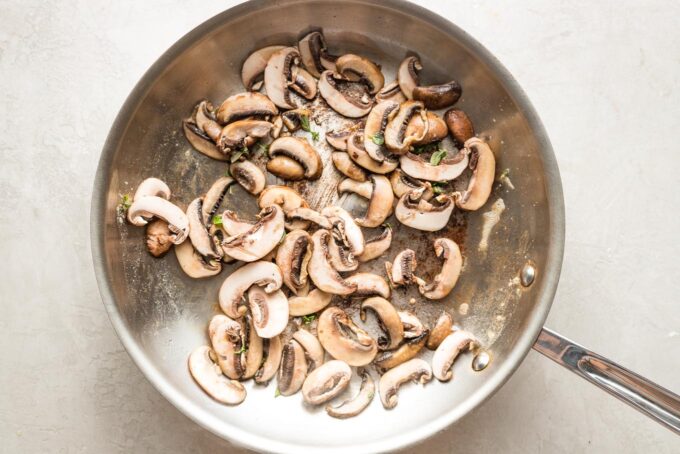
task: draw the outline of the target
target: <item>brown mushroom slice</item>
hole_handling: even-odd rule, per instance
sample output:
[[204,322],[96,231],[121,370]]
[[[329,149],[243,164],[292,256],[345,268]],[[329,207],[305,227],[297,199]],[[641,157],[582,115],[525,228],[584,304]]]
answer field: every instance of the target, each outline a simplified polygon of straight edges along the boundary
[[284,293],[280,289],[270,293],[265,292],[261,287],[254,285],[250,287],[247,293],[248,302],[253,319],[254,327],[259,337],[268,339],[276,336],[282,332],[287,326],[289,313],[288,308],[288,301]]
[[465,149],[470,149],[470,167],[473,171],[470,181],[466,190],[455,196],[456,205],[460,208],[465,210],[472,211],[479,209],[484,205],[490,196],[495,176],[495,158],[490,146],[480,139],[474,137],[465,142]]
[[203,201],[203,197],[198,197],[188,205],[186,215],[189,222],[189,238],[196,251],[208,261],[221,259],[222,252],[211,236],[203,221],[202,209]]
[[[280,206],[286,214],[297,207],[308,207],[308,204],[296,190],[282,185],[269,185],[261,192],[257,202],[261,209],[275,204]],[[305,221],[294,221],[286,223],[285,227],[289,230],[304,229],[308,227],[309,223]]]
[[243,337],[242,324],[222,314],[219,314],[212,317],[208,327],[208,335],[217,358],[217,362],[223,374],[232,379],[240,379],[245,369],[242,356],[241,356]]
[[245,366],[242,379],[247,379],[253,377],[257,372],[262,364],[263,356],[263,341],[258,335],[255,326],[253,317],[249,314],[246,314],[243,321],[244,341],[244,345],[245,351],[242,355],[242,359]]
[[183,120],[182,125],[185,136],[193,148],[206,156],[216,160],[223,161],[229,160],[229,157],[219,150],[213,140],[203,131],[196,125],[194,121],[189,119],[190,120]]
[[296,108],[298,109],[289,110],[282,113],[281,116],[283,123],[290,132],[296,131],[302,127],[303,119],[304,118],[310,119],[312,114],[311,110],[307,108]]
[[221,216],[222,222],[222,227],[225,232],[230,236],[238,235],[247,232],[253,228],[257,221],[244,220],[240,219],[236,213],[231,210],[225,210]]
[[371,158],[365,150],[363,138],[363,131],[357,131],[351,135],[347,142],[347,153],[352,160],[361,167],[374,173],[379,174],[386,174],[391,172],[396,169],[398,165],[398,161],[394,160],[386,160],[381,163]]
[[477,341],[471,333],[463,330],[457,330],[447,336],[437,348],[432,358],[432,370],[436,378],[441,381],[449,381],[453,376],[451,368],[458,354],[465,349],[472,349]]
[[409,311],[398,311],[398,314],[401,320],[403,326],[405,339],[412,339],[417,338],[423,335],[427,330],[425,326],[416,315]]
[[389,370],[380,378],[379,385],[379,391],[382,403],[385,409],[389,409],[394,408],[398,402],[398,391],[401,385],[411,381],[422,384],[429,382],[432,378],[432,371],[429,364],[422,359],[417,358],[413,358]]
[[222,268],[220,261],[216,260],[207,261],[195,250],[190,241],[186,241],[174,247],[178,263],[183,271],[189,276],[196,279],[210,277],[218,274],[221,272]]
[[407,153],[400,158],[401,170],[406,174],[414,178],[432,181],[449,181],[454,179],[461,175],[463,171],[467,168],[469,163],[468,150],[462,149],[452,157],[446,157],[437,165],[433,165],[418,155],[411,153]]
[[356,270],[360,264],[351,252],[343,243],[341,239],[331,238],[328,244],[328,248],[330,260],[332,267],[339,272],[347,272]]
[[434,326],[426,343],[426,347],[431,350],[436,350],[443,340],[452,332],[453,320],[450,314],[444,311],[443,311],[436,321]]
[[275,336],[269,339],[264,339],[263,343],[263,347],[266,353],[264,362],[261,367],[256,373],[254,377],[255,382],[259,384],[267,384],[277,373],[280,365],[283,347],[282,341],[280,336]]
[[170,249],[173,245],[172,238],[172,232],[169,230],[167,222],[157,219],[147,224],[145,234],[145,243],[150,254],[154,257],[159,258],[164,256]]
[[339,183],[337,187],[337,190],[340,195],[347,192],[353,193],[370,200],[373,189],[373,185],[371,181],[367,181],[359,182],[350,178],[346,178]]
[[285,180],[294,181],[302,180],[305,176],[305,170],[297,161],[285,156],[278,156],[268,160],[266,166],[267,170],[274,175]]
[[315,78],[308,72],[304,69],[298,66],[293,66],[292,71],[291,80],[288,84],[289,88],[308,100],[314,99],[317,93],[317,83]]
[[425,297],[432,300],[438,300],[447,296],[455,286],[459,277],[462,267],[463,259],[458,245],[453,241],[447,238],[439,238],[434,241],[435,254],[439,257],[444,259],[444,263],[440,272],[436,275],[431,283],[423,283],[419,285],[419,291]]
[[302,391],[303,397],[306,403],[312,405],[320,405],[332,399],[341,393],[349,384],[352,372],[350,366],[343,361],[335,360],[331,360],[319,367],[314,369],[306,378],[302,387]]
[[428,111],[426,115],[427,123],[427,128],[424,124],[421,116],[416,116],[411,119],[406,128],[406,136],[419,136],[424,128],[426,132],[422,139],[414,142],[414,145],[422,145],[440,141],[447,137],[448,133],[448,129],[445,121],[435,113]]
[[378,275],[373,273],[356,273],[346,278],[346,281],[357,286],[355,292],[351,295],[354,297],[379,296],[388,299],[391,293],[389,285],[385,279]]
[[[408,152],[414,144],[422,141],[428,132],[429,124],[426,116],[426,112],[421,101],[407,101],[402,103],[397,115],[392,118],[386,126],[384,136],[385,146],[394,154],[402,155]],[[407,135],[408,125],[415,116],[420,116],[424,126],[413,132]]]
[[372,184],[372,192],[367,210],[365,216],[356,219],[356,223],[361,226],[371,228],[380,226],[393,212],[394,196],[389,179],[383,175],[371,175],[370,180]]
[[427,109],[437,110],[448,107],[456,103],[459,99],[462,93],[462,88],[457,81],[453,80],[446,83],[427,86],[415,86],[412,91],[412,96],[414,100],[422,101]]
[[269,148],[269,155],[272,159],[278,156],[285,156],[292,159],[301,165],[305,171],[304,176],[309,179],[318,179],[322,174],[323,164],[317,151],[305,140],[296,137],[289,136],[278,138],[272,142]]
[[362,230],[349,213],[339,206],[327,206],[320,212],[323,216],[327,217],[333,226],[333,230],[334,236],[340,238],[353,255],[357,256],[364,252],[364,238]]
[[363,169],[353,162],[347,152],[333,152],[331,155],[332,160],[335,167],[340,173],[353,180],[359,182],[365,182],[367,179],[366,173]]
[[375,105],[368,114],[364,128],[364,147],[369,156],[374,160],[378,162],[384,162],[388,153],[385,145],[385,130],[388,124],[398,113],[400,105],[396,102],[392,101],[384,101]]
[[397,78],[400,89],[404,96],[408,99],[413,99],[413,89],[418,86],[420,81],[418,72],[422,70],[422,64],[417,56],[407,56],[401,63],[397,72]]
[[382,232],[379,236],[368,239],[365,242],[364,252],[357,257],[360,262],[364,263],[377,258],[381,256],[390,248],[392,239],[392,230],[390,226],[386,224]]
[[298,392],[302,386],[306,377],[308,367],[306,362],[305,353],[301,345],[296,340],[292,339],[283,347],[281,362],[278,374],[277,383],[279,393],[284,396],[292,395]]
[[140,226],[144,226],[149,222],[145,219],[150,219],[154,217],[162,219],[168,223],[168,227],[173,234],[172,238],[173,244],[180,244],[189,236],[189,221],[185,213],[176,205],[161,197],[155,196],[147,196],[133,202],[129,208],[127,213],[128,219],[133,225]]
[[238,161],[230,165],[230,174],[246,191],[254,195],[258,195],[264,188],[266,184],[266,179],[264,174],[260,168],[251,161],[247,160]]
[[257,120],[248,120],[246,119],[233,122],[225,126],[218,138],[217,144],[221,151],[225,153],[245,148],[253,145],[257,140],[266,136],[269,134],[273,124],[267,121]]
[[397,80],[396,80],[386,85],[376,94],[375,98],[377,102],[390,101],[401,103],[407,100],[402,91]]
[[205,133],[212,141],[217,142],[222,130],[221,126],[218,122],[216,118],[213,106],[208,100],[202,100],[194,109],[193,118],[197,127]]
[[313,314],[325,308],[332,300],[332,294],[324,292],[319,289],[313,289],[308,295],[289,298],[289,315],[293,317],[296,316],[303,316]]
[[271,293],[279,289],[282,284],[282,278],[280,270],[274,263],[262,261],[247,264],[239,268],[230,274],[223,282],[220,288],[218,296],[220,307],[225,314],[234,319],[241,317],[245,312],[245,307],[238,308],[245,293],[252,285],[264,286],[265,292]]
[[189,357],[188,364],[189,370],[192,376],[199,386],[211,397],[219,402],[230,405],[238,405],[246,398],[246,391],[242,384],[237,381],[229,379],[222,374],[219,367],[215,362],[215,354],[209,346],[202,346],[194,350]]
[[299,342],[305,351],[309,362],[308,367],[308,371],[311,371],[321,366],[324,362],[324,350],[316,336],[307,330],[299,329],[293,334],[293,339]]
[[280,269],[284,283],[296,296],[299,291],[307,286],[308,280],[308,264],[311,258],[312,253],[310,236],[305,230],[293,230],[286,235],[278,248],[276,256],[276,263]]
[[417,261],[415,253],[412,249],[406,249],[399,252],[392,263],[386,262],[385,265],[388,277],[394,286],[409,285],[413,283],[425,283],[415,275],[415,270],[417,266]]
[[395,350],[383,352],[375,358],[374,363],[378,371],[383,373],[417,356],[424,346],[429,334],[426,329],[426,331],[418,337],[407,339]]
[[303,37],[298,43],[298,47],[301,57],[302,62],[305,67],[313,76],[318,78],[325,69],[334,69],[334,64],[332,68],[328,68],[330,62],[336,59],[328,54],[327,47],[323,34],[319,31],[312,31]]
[[350,118],[359,118],[364,116],[369,113],[373,104],[373,101],[365,90],[365,86],[361,83],[349,81],[341,75],[332,71],[327,70],[322,73],[319,80],[318,89],[321,95],[331,108],[341,115]]
[[278,114],[278,110],[275,104],[266,96],[257,92],[243,92],[229,97],[221,104],[216,113],[217,120],[222,124],[227,124],[249,117],[263,117],[274,116]]
[[361,385],[358,393],[352,398],[344,401],[335,407],[328,405],[325,408],[329,416],[340,419],[344,419],[355,416],[362,412],[371,402],[375,394],[375,385],[373,380],[370,375],[365,369],[361,369],[359,373],[362,379]]
[[422,181],[410,176],[399,169],[397,169],[390,174],[390,181],[394,193],[397,198],[401,198],[405,194],[415,189],[425,188],[422,197],[423,200],[429,200],[434,196],[434,192],[430,183],[426,181]]
[[243,64],[241,72],[241,77],[244,87],[248,90],[259,90],[262,85],[262,80],[265,68],[270,57],[276,52],[284,48],[286,46],[275,45],[273,46],[269,46],[259,49],[248,56]]
[[362,321],[366,319],[366,309],[374,311],[385,334],[377,339],[378,348],[381,350],[391,350],[399,346],[403,339],[403,325],[395,307],[386,299],[381,297],[372,297],[362,301],[360,312],[360,316]]
[[336,307],[330,307],[325,309],[319,318],[317,329],[318,339],[326,351],[334,358],[343,361],[352,366],[362,366],[371,362],[377,353],[377,343],[368,333],[356,326],[344,311]]
[[370,94],[374,95],[380,91],[384,85],[384,77],[379,66],[366,58],[353,54],[346,54],[339,57],[335,62],[336,71],[352,81],[360,81],[366,85]]
[[465,144],[464,143],[475,136],[475,133],[473,125],[471,121],[465,112],[459,109],[450,109],[444,113],[444,118],[456,146],[461,147]]
[[308,266],[308,270],[309,276],[317,287],[324,292],[341,295],[347,295],[352,293],[356,290],[356,286],[348,283],[341,277],[336,269],[331,265],[329,248],[328,243],[333,239],[329,230],[321,229],[315,232],[312,236],[312,256]]
[[249,231],[233,236],[226,238],[222,243],[222,247],[225,253],[236,259],[248,262],[252,262],[260,259],[273,250],[279,243],[284,233],[284,215],[282,209],[276,204],[262,210],[259,216],[259,220]]
[[282,109],[292,109],[297,107],[297,101],[291,97],[290,84],[295,82],[294,67],[299,63],[300,57],[298,50],[294,47],[286,47],[274,53],[270,58],[265,69],[264,76],[264,86],[268,97],[276,106]]
[[328,143],[330,145],[334,148],[341,151],[347,151],[347,143],[348,139],[353,133],[353,131],[349,130],[347,131],[343,131],[335,132],[333,131],[327,132],[325,136]]
[[205,226],[211,226],[213,217],[219,209],[228,191],[230,186],[235,181],[230,177],[224,176],[217,179],[211,186],[203,198],[202,211],[202,219]]
[[400,198],[395,210],[395,214],[398,220],[403,224],[412,228],[424,231],[436,231],[440,230],[446,226],[454,208],[454,203],[451,196],[442,194],[433,199],[433,203],[421,199],[425,189],[420,189],[411,191]]
[[292,210],[285,214],[288,219],[296,219],[308,221],[322,228],[327,229],[332,229],[332,225],[328,218],[324,216],[320,213],[307,207],[300,207]]

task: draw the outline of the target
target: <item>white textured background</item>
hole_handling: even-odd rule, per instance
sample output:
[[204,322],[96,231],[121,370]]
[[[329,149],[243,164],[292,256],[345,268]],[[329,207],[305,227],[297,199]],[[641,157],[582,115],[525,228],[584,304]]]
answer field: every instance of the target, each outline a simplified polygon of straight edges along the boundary
[[[167,403],[147,382],[119,344],[100,301],[91,266],[89,239],[90,191],[100,151],[112,121],[131,88],[157,57],[187,31],[236,2],[196,0],[136,2],[0,0],[0,353],[0,452],[237,452],[230,445],[196,426]],[[547,325],[680,393],[680,148],[677,144],[680,128],[680,4],[676,1],[633,1],[507,2],[466,0],[422,3],[458,24],[491,50],[517,78],[538,110],[552,140],[562,173],[567,209],[567,244],[562,280]],[[488,403],[460,423],[409,452],[680,452],[680,438],[532,351],[512,379]]]

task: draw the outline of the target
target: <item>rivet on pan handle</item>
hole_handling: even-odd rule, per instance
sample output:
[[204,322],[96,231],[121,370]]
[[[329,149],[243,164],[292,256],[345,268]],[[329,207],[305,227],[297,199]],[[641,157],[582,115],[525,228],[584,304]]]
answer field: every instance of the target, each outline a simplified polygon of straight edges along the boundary
[[680,435],[680,396],[613,362],[573,342],[544,327],[532,348],[599,387]]

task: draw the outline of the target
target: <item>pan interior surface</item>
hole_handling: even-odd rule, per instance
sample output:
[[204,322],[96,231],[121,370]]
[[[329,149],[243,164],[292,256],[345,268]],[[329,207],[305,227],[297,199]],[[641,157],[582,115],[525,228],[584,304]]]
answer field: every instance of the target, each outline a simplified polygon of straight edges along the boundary
[[[177,43],[148,72],[129,97],[111,131],[102,156],[93,195],[92,228],[94,261],[102,296],[123,343],[148,378],[174,405],[201,425],[223,437],[260,450],[288,452],[316,452],[330,450],[359,452],[391,450],[422,439],[465,415],[497,389],[519,365],[542,326],[556,288],[563,248],[563,209],[560,182],[552,150],[534,111],[512,78],[486,50],[455,26],[417,6],[398,2],[335,1],[255,1],[231,9],[200,26]],[[453,315],[455,323],[478,336],[493,358],[489,367],[481,372],[472,372],[470,355],[461,356],[455,364],[453,382],[403,386],[396,409],[384,411],[377,396],[367,410],[355,418],[340,421],[329,417],[322,408],[304,406],[300,395],[275,398],[275,380],[266,388],[247,383],[248,397],[242,405],[228,408],[210,399],[192,380],[186,365],[189,352],[207,342],[206,326],[217,309],[217,290],[231,267],[216,277],[196,281],[182,274],[173,253],[160,260],[152,258],[144,248],[144,230],[121,223],[115,214],[120,194],[133,193],[137,184],[149,175],[164,179],[173,191],[173,201],[184,207],[226,171],[226,166],[194,151],[183,136],[180,125],[198,100],[207,98],[217,105],[228,96],[245,90],[240,82],[240,67],[249,52],[271,44],[295,44],[300,34],[312,26],[322,28],[332,53],[354,52],[381,62],[387,83],[393,80],[396,67],[408,52],[418,53],[423,64],[422,84],[439,83],[455,79],[463,86],[463,96],[457,105],[470,115],[478,135],[488,141],[497,158],[497,175],[506,169],[512,185],[496,183],[488,204],[476,213],[456,215],[444,231],[427,235],[390,222],[397,232],[388,259],[407,246],[415,250],[422,267],[418,272],[431,279],[439,265],[432,248],[432,240],[445,235],[459,242],[466,260],[463,274],[450,297],[440,302],[409,304],[409,299],[420,295],[395,291],[392,300],[399,308],[415,310],[430,326],[443,308]],[[314,208],[336,201],[335,187],[338,177],[328,157],[331,149],[320,147],[325,164],[323,180],[300,189]],[[483,214],[501,197],[506,208],[489,238],[488,252],[479,251]],[[256,199],[238,188],[226,200],[232,209],[256,213]],[[531,287],[521,286],[519,271],[529,261],[538,271]],[[342,203],[357,214],[366,206],[349,198]],[[384,260],[378,259],[371,269],[380,275]]]

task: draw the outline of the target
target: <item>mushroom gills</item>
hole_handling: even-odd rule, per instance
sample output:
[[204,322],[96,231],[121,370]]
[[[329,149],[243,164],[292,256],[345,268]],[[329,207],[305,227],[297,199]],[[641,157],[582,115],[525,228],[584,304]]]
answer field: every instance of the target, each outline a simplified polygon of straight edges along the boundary
[[305,230],[294,230],[285,235],[281,244],[278,248],[275,260],[282,274],[284,284],[290,289],[293,294],[297,295],[300,290],[307,286],[308,280],[308,264],[312,255],[312,241],[310,236]]
[[270,158],[275,158],[278,156],[284,156],[289,158],[301,165],[304,170],[304,177],[310,179],[318,179],[322,174],[323,164],[317,151],[305,140],[295,137],[288,136],[286,137],[280,137],[272,142],[269,148],[269,154]]
[[277,373],[280,365],[283,347],[280,336],[275,336],[269,339],[264,339],[263,343],[263,347],[266,353],[264,362],[261,367],[256,373],[254,377],[255,382],[259,384],[267,384]]
[[387,300],[381,297],[372,297],[367,299],[361,304],[360,315],[362,321],[366,320],[366,310],[370,310],[374,312],[385,335],[379,337],[377,341],[379,350],[390,350],[396,348],[403,341],[403,326],[399,316],[394,306]]
[[265,292],[260,286],[254,285],[250,287],[247,293],[248,302],[252,316],[254,328],[259,337],[268,339],[279,335],[287,327],[289,314],[288,305],[288,301],[284,293],[280,289],[270,293]]
[[296,340],[292,339],[284,346],[282,354],[281,363],[278,374],[277,383],[279,393],[284,396],[292,395],[298,392],[303,385],[307,372],[307,364],[304,351],[301,345]]
[[312,236],[312,255],[308,267],[309,276],[317,287],[324,292],[342,295],[347,295],[353,293],[356,289],[356,285],[349,284],[340,276],[338,272],[331,264],[330,259],[329,242],[333,240],[330,231],[323,229],[318,229]]
[[350,118],[359,118],[368,114],[373,104],[372,100],[364,85],[359,82],[351,82],[343,76],[333,71],[326,70],[320,76],[318,87],[320,94],[331,108],[341,115]]
[[401,63],[397,72],[397,80],[402,93],[409,100],[413,99],[413,89],[418,86],[420,82],[419,73],[422,69],[422,64],[417,56],[407,56]]
[[230,96],[221,104],[216,113],[216,117],[219,122],[226,125],[235,121],[249,117],[260,118],[272,117],[278,114],[278,110],[275,104],[266,96],[260,93],[254,92],[244,92]]
[[438,300],[447,296],[455,286],[461,273],[463,262],[462,256],[458,245],[453,241],[447,238],[439,238],[434,241],[434,247],[436,256],[445,259],[441,271],[436,275],[431,283],[422,282],[419,286],[419,292],[425,297],[432,300]]
[[349,384],[352,372],[350,366],[343,361],[335,360],[331,360],[317,368],[308,375],[304,382],[302,389],[303,397],[306,403],[312,405],[320,405],[332,399],[341,393]]
[[326,351],[334,358],[343,361],[352,366],[362,366],[371,362],[377,353],[377,343],[370,335],[353,323],[351,319],[342,309],[335,307],[329,307],[324,310],[319,318],[317,329],[318,339]]
[[452,197],[448,195],[442,194],[434,198],[433,203],[422,199],[424,187],[405,194],[400,198],[395,210],[395,214],[397,218],[402,224],[415,229],[432,232],[440,230],[446,226],[450,218],[454,208],[454,203]]
[[282,209],[277,205],[273,205],[262,210],[259,216],[258,222],[254,224],[252,228],[246,232],[226,238],[222,243],[223,249],[229,256],[242,261],[251,262],[261,259],[275,248],[279,243],[284,234],[284,215]]
[[430,333],[426,330],[419,336],[414,338],[406,339],[396,350],[383,352],[383,353],[375,358],[374,363],[379,371],[384,372],[393,368],[417,356],[424,346]]

